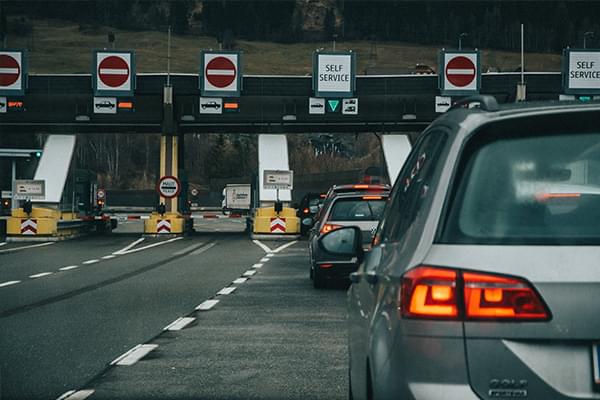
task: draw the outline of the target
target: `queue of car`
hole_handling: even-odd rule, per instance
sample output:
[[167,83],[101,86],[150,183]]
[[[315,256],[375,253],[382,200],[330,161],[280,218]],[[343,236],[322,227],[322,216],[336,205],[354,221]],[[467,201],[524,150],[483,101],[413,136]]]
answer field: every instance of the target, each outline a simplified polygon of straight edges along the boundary
[[[310,233],[311,275],[316,287],[321,287],[317,273],[340,267],[340,273],[351,272],[348,299],[350,399],[481,399],[506,398],[561,399],[600,399],[600,320],[596,301],[600,298],[600,151],[600,104],[533,103],[499,106],[493,97],[480,96],[465,100],[430,125],[418,138],[391,191],[380,190],[377,200],[357,191],[327,197]],[[376,232],[372,237],[364,221],[374,224],[379,220]]]

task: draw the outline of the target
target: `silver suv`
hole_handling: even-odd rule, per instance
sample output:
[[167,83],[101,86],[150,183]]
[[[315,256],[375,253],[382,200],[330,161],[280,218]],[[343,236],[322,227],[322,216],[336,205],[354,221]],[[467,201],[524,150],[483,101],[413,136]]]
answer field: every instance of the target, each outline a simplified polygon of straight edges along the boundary
[[466,400],[508,398],[555,399],[600,399],[600,302],[600,104],[517,104],[500,108],[492,97],[478,97],[479,109],[456,108],[437,120],[421,135],[398,178],[369,253],[363,254],[360,229],[345,226],[320,238],[321,249],[339,257],[356,258],[360,266],[350,277],[353,283],[348,293],[351,398],[358,399],[447,399]]

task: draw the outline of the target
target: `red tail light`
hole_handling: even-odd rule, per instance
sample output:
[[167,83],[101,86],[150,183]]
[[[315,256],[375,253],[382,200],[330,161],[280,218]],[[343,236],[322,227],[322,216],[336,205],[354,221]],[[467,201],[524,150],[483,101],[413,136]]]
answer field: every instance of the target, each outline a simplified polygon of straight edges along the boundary
[[401,315],[407,318],[474,320],[529,320],[542,321],[550,319],[550,313],[540,297],[530,284],[524,280],[517,278],[485,273],[471,272],[442,268],[421,266],[407,272],[403,277],[399,305]]
[[328,224],[323,225],[323,226],[320,231],[321,234],[324,234],[336,229],[337,229],[343,226],[332,224],[326,223]]
[[303,211],[304,214],[308,214],[310,212],[309,208],[304,208]]

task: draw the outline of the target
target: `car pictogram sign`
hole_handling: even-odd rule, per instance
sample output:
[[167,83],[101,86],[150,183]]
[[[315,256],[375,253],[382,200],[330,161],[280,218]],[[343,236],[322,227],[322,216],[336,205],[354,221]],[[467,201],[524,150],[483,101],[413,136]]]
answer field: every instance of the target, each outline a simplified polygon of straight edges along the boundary
[[240,95],[241,89],[241,66],[240,68],[241,53],[237,52],[201,52],[201,66],[200,87],[202,96],[222,96],[235,97]]
[[24,95],[26,79],[26,56],[24,51],[18,50],[2,50],[0,53],[0,94],[19,95]]
[[467,52],[445,52],[443,51],[440,58],[444,64],[439,67],[442,72],[440,76],[440,88],[443,95],[469,95],[479,93],[481,77],[479,65],[479,51]]
[[94,64],[95,68],[93,72],[93,82],[96,95],[115,95],[132,96],[135,88],[135,76],[134,53],[122,51],[95,51],[94,56],[95,60]]

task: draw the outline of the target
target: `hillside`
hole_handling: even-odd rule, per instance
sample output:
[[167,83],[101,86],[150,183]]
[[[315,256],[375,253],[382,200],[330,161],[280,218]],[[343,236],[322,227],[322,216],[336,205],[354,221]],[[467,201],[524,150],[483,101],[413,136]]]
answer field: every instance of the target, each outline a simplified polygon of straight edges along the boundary
[[[114,31],[116,38],[116,49],[135,49],[137,61],[137,72],[167,72],[167,34],[163,31],[129,31],[97,26],[83,26],[69,21],[45,19],[31,19],[31,32],[22,36],[8,35],[7,48],[29,48],[29,73],[90,73],[91,50],[108,47],[107,34]],[[365,40],[361,41],[342,41],[336,43],[336,50],[352,50],[358,54],[358,74],[395,74],[412,73],[417,63],[430,65],[437,70],[437,53],[440,47],[416,45],[397,42],[377,42]],[[254,41],[236,40],[235,49],[244,52],[244,74],[304,75],[312,73],[311,57],[315,49],[332,50],[332,42],[319,42],[287,44]],[[188,34],[172,36],[172,54],[171,71],[177,73],[198,73],[199,52],[204,49],[218,49],[217,40],[212,37]],[[499,51],[482,48],[482,70],[514,71],[520,64],[520,53]],[[527,53],[525,59],[526,71],[560,71],[560,54]]]

